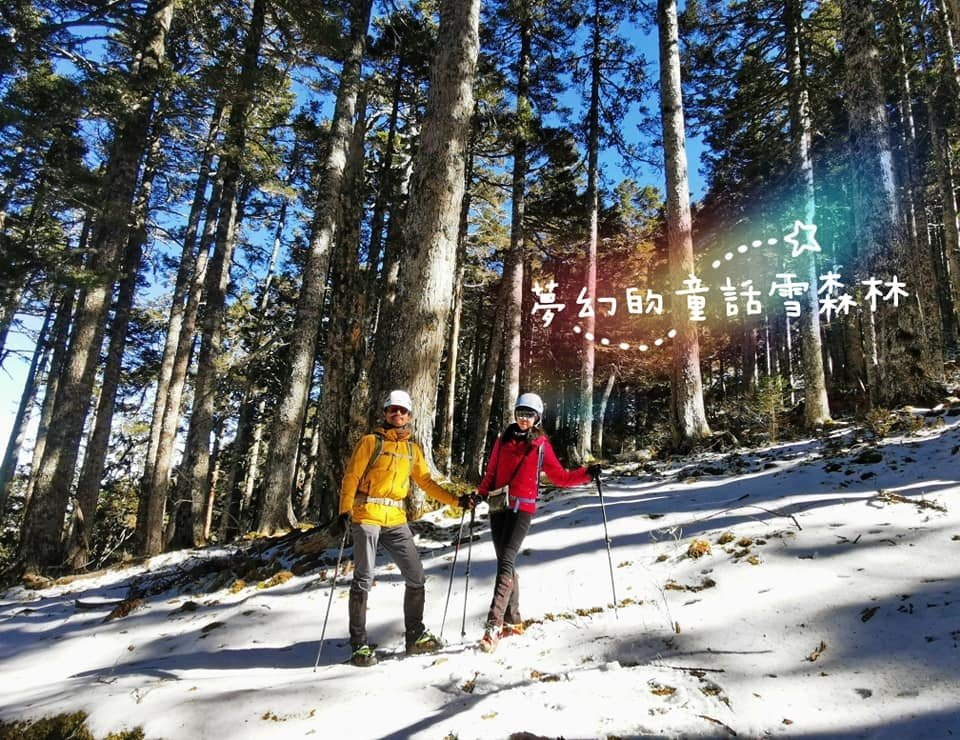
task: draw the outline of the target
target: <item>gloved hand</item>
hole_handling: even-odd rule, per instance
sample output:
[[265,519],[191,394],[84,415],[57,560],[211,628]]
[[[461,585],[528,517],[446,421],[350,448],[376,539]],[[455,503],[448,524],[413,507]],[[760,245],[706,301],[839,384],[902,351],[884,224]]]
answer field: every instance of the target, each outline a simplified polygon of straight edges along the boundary
[[349,530],[352,522],[352,516],[350,512],[345,512],[339,515],[337,526],[337,531],[341,535]]
[[602,472],[601,465],[598,463],[594,463],[586,467],[586,471],[592,480],[597,480],[600,476]]
[[465,510],[470,510],[474,509],[478,502],[478,497],[476,493],[471,493],[469,494],[461,495],[458,500],[459,507]]

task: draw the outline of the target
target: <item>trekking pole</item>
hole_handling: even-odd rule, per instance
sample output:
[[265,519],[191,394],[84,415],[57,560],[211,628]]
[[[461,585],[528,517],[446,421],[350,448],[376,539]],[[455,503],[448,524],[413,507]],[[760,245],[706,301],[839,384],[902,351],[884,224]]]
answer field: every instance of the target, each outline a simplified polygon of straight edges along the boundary
[[324,643],[326,630],[332,603],[337,578],[346,542],[348,530],[345,528],[340,542],[338,555],[336,564],[331,583],[330,594],[322,629],[320,643],[314,667],[314,672],[316,672]]
[[616,618],[619,619],[618,607],[615,586],[613,567],[612,563],[611,542],[609,535],[603,495],[602,486],[599,473],[595,480],[600,500],[605,539],[607,552],[613,598],[614,607]]
[[462,513],[459,525],[453,560],[451,566],[447,592],[439,636],[442,641],[444,627],[451,595],[455,568],[461,542],[462,532],[466,514],[466,508]]
[[466,634],[465,626],[466,622],[467,606],[467,600],[469,588],[469,582],[471,566],[472,552],[472,545],[475,515],[475,509],[471,509],[470,523],[469,528],[468,551],[466,566],[465,581],[464,607],[461,628],[461,639],[465,638]]

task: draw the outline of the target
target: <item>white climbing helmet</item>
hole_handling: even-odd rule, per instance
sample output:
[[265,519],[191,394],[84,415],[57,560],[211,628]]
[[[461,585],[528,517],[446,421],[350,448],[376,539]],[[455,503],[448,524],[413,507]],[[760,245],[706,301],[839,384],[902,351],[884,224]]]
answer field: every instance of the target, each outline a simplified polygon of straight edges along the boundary
[[412,401],[410,396],[405,390],[394,390],[389,393],[382,407],[385,409],[391,406],[399,406],[411,411],[412,409]]
[[516,400],[514,408],[516,410],[522,407],[532,409],[537,413],[538,417],[542,417],[544,408],[543,402],[540,396],[534,393],[522,393]]

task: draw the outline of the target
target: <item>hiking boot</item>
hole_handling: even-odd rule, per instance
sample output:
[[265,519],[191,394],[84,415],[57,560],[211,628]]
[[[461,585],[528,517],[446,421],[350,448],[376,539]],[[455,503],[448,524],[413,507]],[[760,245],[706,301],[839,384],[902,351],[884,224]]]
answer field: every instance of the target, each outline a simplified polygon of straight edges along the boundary
[[501,637],[505,637],[513,635],[522,635],[524,631],[524,625],[521,623],[507,623],[505,622],[502,629]]
[[486,653],[491,653],[495,651],[500,640],[500,630],[494,626],[488,626],[479,644],[480,649]]
[[369,667],[377,664],[377,659],[374,651],[369,645],[364,644],[356,647],[353,651],[350,659],[350,663],[355,666],[362,667]]
[[407,643],[406,650],[407,655],[416,655],[436,652],[443,647],[442,641],[436,636],[427,630],[424,630],[420,637],[411,643]]

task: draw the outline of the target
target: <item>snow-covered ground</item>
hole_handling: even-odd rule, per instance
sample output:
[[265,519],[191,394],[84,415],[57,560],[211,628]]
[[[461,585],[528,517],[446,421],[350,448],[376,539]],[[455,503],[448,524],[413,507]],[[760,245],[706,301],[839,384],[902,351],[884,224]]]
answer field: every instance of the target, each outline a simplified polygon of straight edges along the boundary
[[[506,638],[493,656],[475,650],[492,590],[495,560],[484,516],[478,518],[466,606],[466,641],[460,637],[464,606],[466,543],[459,553],[444,634],[449,646],[438,656],[402,656],[402,578],[384,555],[368,605],[370,638],[389,654],[381,664],[364,670],[347,665],[347,576],[338,579],[319,668],[313,670],[333,568],[316,569],[274,587],[207,590],[191,593],[176,588],[152,595],[127,616],[103,621],[115,602],[127,597],[130,586],[183,571],[188,558],[213,557],[224,551],[159,556],[147,566],[118,570],[41,591],[10,590],[0,598],[0,719],[24,719],[83,709],[96,736],[140,725],[149,738],[280,738],[306,736],[364,738],[506,738],[516,733],[567,738],[731,736],[940,738],[960,735],[960,431],[955,417],[946,417],[907,437],[889,438],[876,445],[856,443],[853,432],[757,451],[704,455],[640,472],[613,471],[602,486],[612,546],[613,586],[597,489],[589,487],[547,492],[519,561],[522,615],[532,622],[523,636]],[[420,537],[428,577],[427,624],[440,630],[458,520],[436,511]],[[694,559],[687,554],[695,540],[707,541],[710,552]]]

